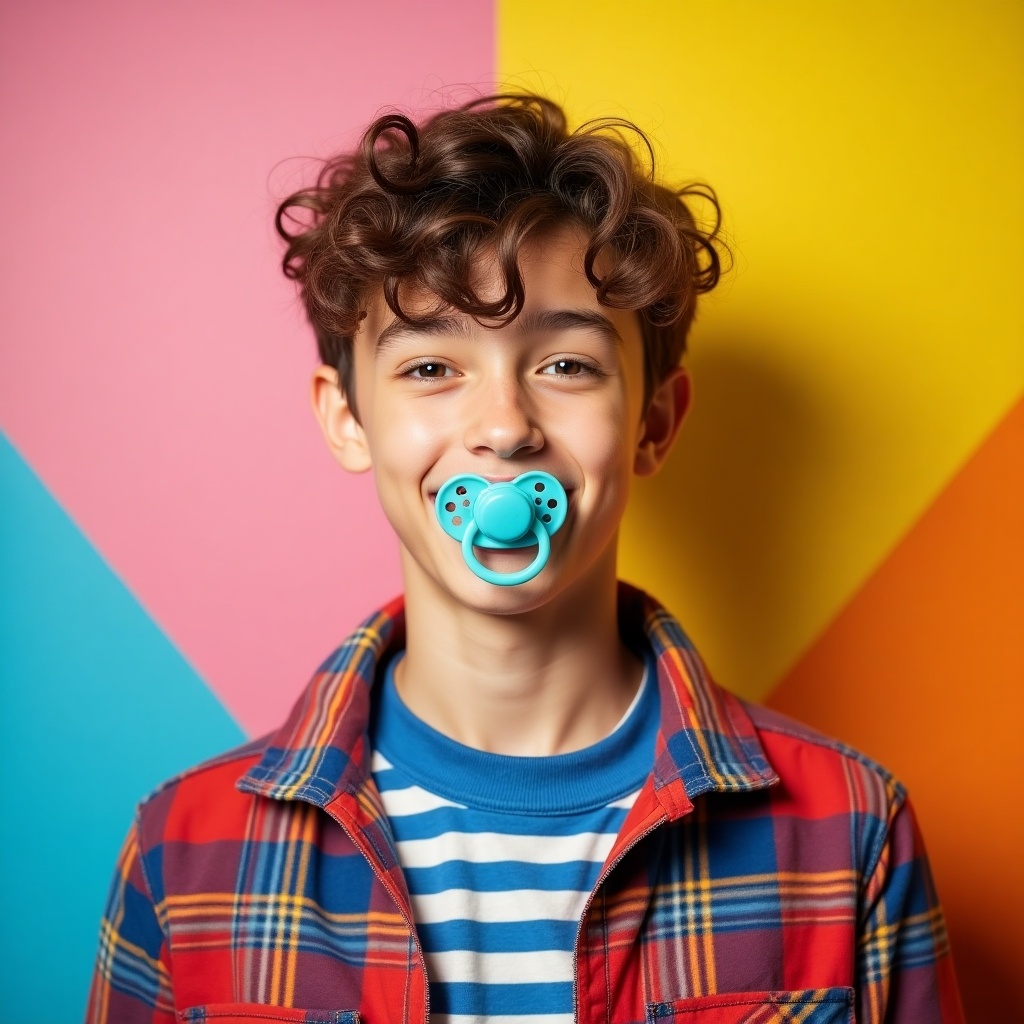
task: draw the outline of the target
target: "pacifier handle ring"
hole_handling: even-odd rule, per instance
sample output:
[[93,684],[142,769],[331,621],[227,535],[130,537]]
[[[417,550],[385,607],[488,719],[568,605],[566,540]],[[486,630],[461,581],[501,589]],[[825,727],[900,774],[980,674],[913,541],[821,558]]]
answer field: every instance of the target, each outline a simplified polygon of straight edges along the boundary
[[468,524],[462,542],[462,548],[464,559],[473,573],[486,582],[501,586],[519,585],[532,579],[539,574],[546,564],[550,551],[550,537],[540,522],[535,519],[531,525],[531,529],[537,541],[538,553],[532,562],[521,570],[508,573],[499,573],[481,564],[473,550],[473,542],[479,531],[474,519]]

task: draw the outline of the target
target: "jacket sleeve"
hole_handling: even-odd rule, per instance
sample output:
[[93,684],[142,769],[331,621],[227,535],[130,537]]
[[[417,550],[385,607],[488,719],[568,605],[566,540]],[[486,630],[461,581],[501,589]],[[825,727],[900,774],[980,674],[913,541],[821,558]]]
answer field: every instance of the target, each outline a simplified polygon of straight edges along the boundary
[[126,840],[119,857],[100,929],[99,946],[86,1013],[86,1024],[173,1024],[175,1019],[167,941],[144,871],[136,822]]
[[887,828],[872,869],[866,879],[864,911],[861,918],[857,954],[857,1021],[861,1024],[963,1024],[964,1020],[943,914],[937,898],[921,835],[911,806],[900,788],[892,805]]

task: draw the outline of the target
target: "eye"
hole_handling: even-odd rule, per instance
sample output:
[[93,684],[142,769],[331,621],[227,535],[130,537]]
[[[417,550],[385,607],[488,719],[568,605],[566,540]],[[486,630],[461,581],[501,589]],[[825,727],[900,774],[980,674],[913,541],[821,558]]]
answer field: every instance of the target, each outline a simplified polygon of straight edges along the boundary
[[544,367],[541,372],[548,375],[569,376],[596,376],[600,374],[597,368],[576,359],[559,359]]
[[427,360],[408,368],[402,375],[416,379],[438,379],[456,375],[452,367],[438,361]]

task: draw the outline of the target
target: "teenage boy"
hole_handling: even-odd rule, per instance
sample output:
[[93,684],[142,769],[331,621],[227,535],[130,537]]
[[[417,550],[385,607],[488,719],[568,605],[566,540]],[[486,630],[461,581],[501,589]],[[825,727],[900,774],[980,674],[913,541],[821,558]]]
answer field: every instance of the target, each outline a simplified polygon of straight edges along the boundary
[[117,868],[88,1011],[89,1021],[405,1021],[638,1022],[677,1014],[695,1022],[956,1024],[962,1018],[941,915],[906,794],[890,774],[857,753],[715,687],[676,621],[652,599],[616,581],[616,540],[633,476],[653,474],[665,462],[689,402],[689,380],[678,365],[697,296],[719,277],[714,232],[702,232],[686,203],[693,194],[655,186],[612,125],[568,132],[561,109],[535,96],[488,99],[414,124],[391,114],[370,127],[358,152],[327,164],[317,184],[283,203],[277,225],[288,242],[285,270],[299,281],[323,362],[313,379],[313,407],[332,452],[349,472],[373,471],[381,504],[399,540],[405,597],[371,616],[320,668],[281,730],[177,777],[143,802]]

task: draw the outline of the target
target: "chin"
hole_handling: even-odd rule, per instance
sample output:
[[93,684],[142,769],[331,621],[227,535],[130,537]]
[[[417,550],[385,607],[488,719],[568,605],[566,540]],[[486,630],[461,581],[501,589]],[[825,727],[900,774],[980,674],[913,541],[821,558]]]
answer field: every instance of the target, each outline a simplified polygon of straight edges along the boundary
[[[475,576],[460,558],[458,562],[447,565],[431,574],[434,585],[445,595],[447,600],[467,609],[494,615],[513,615],[531,612],[547,604],[564,590],[557,568],[550,563],[535,577],[523,584],[504,586],[490,583]],[[497,572],[511,572],[527,566],[535,553],[535,548],[528,554],[517,552],[489,552],[481,556],[482,563]]]
[[[504,586],[488,582],[477,577],[463,560],[458,544],[453,545],[425,564],[413,559],[409,550],[405,551],[404,573],[407,590],[432,595],[432,599],[453,610],[459,607],[486,615],[507,616],[527,614],[543,608],[581,585],[587,589],[600,586],[604,576],[605,557],[599,556],[584,566],[560,545],[537,576],[523,584]],[[528,548],[510,550],[476,549],[477,556],[484,566],[499,573],[515,572],[530,564],[536,554],[536,545]],[[612,574],[614,580],[614,537],[610,543]]]
[[463,606],[484,614],[503,616],[512,616],[525,614],[536,611],[551,602],[562,588],[552,588],[550,579],[544,580],[545,573],[543,571],[539,576],[525,584],[504,587],[491,584],[481,580],[475,580],[475,585],[471,585],[472,593],[466,592],[454,596]]

